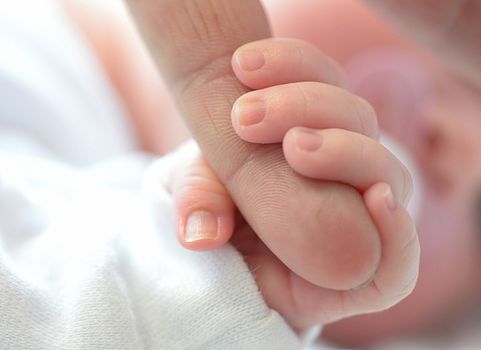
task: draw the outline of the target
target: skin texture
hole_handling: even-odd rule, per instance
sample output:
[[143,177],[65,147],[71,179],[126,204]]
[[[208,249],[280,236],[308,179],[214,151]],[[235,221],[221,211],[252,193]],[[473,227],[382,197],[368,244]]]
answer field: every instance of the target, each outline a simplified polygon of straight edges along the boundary
[[[231,66],[232,53],[242,44],[270,36],[268,24],[260,4],[252,0],[235,2],[224,0],[165,0],[161,1],[131,0],[129,5],[154,56],[155,60],[172,88],[179,107],[205,157],[229,192],[246,221],[272,252],[292,271],[313,284],[332,289],[350,289],[363,284],[371,278],[378,267],[381,243],[376,227],[364,205],[361,195],[353,187],[335,183],[309,180],[293,172],[284,159],[280,145],[253,145],[240,140],[235,133],[229,117],[234,101],[248,90],[234,76]],[[356,254],[348,256],[343,253],[357,246]],[[345,219],[353,212],[358,213],[356,220]],[[309,207],[312,214],[306,218],[304,207]]]
[[[453,40],[440,40],[435,30],[449,6],[460,5],[459,22],[452,28],[472,27],[480,23],[460,19],[474,15],[473,2],[377,1],[378,6],[390,7],[393,16],[397,14],[398,25],[408,27],[409,21],[416,16],[418,23],[405,30],[439,52],[451,71],[470,80],[471,85],[447,75],[444,68],[432,57],[390,30],[382,20],[375,16],[358,2],[341,0],[317,2],[313,1],[265,0],[276,34],[305,39],[349,65],[348,77],[353,87],[373,104],[380,117],[380,125],[409,149],[420,167],[424,186],[424,200],[418,223],[422,251],[419,283],[413,293],[399,304],[386,311],[372,315],[355,317],[325,327],[324,336],[330,340],[351,347],[366,345],[392,337],[422,332],[454,322],[479,299],[481,288],[478,267],[481,262],[479,247],[479,228],[474,226],[473,210],[477,208],[481,174],[479,133],[481,129],[478,82],[479,69],[472,70],[468,67],[476,67],[478,36],[453,30],[447,37],[457,36],[464,40],[454,40],[459,49],[453,50]],[[357,54],[375,47],[387,47],[388,55],[371,56],[371,64],[376,67],[377,74],[360,84],[359,66],[350,65]],[[276,142],[274,119],[272,114],[266,126],[255,126],[251,132],[237,127],[235,117],[233,124],[240,136],[251,141],[262,142],[267,130],[275,133],[263,141]],[[280,117],[283,132],[292,125],[285,121],[288,112]],[[426,15],[438,18],[433,23]],[[311,128],[327,126],[310,124]],[[395,3],[405,8],[394,8]],[[357,32],[354,42],[352,32]],[[328,122],[322,118],[317,121]]]
[[[390,337],[423,333],[429,331],[445,332],[445,327],[454,327],[460,318],[479,302],[481,287],[479,268],[481,261],[479,234],[476,218],[479,213],[477,205],[481,177],[480,166],[481,146],[478,135],[481,129],[479,92],[451,78],[444,77],[435,83],[436,91],[429,97],[424,97],[421,105],[410,114],[420,133],[409,133],[410,128],[397,129],[399,139],[409,146],[412,155],[420,167],[424,189],[423,203],[417,223],[421,247],[420,273],[417,286],[411,295],[398,305],[384,312],[366,317],[357,317],[326,327],[324,336],[348,346],[373,343]],[[393,77],[386,73],[383,79],[385,84],[377,87],[377,96],[385,96],[386,86]]]
[[[259,128],[259,124],[242,127],[242,138],[250,138],[252,131],[260,143],[271,142],[276,143],[283,142],[284,154],[292,169],[305,177],[317,180],[329,180],[346,183],[354,187],[363,194],[364,202],[381,235],[383,257],[374,279],[360,289],[345,291],[339,291],[322,288],[306,281],[289,270],[253,233],[244,223],[237,224],[231,240],[246,258],[269,305],[280,312],[297,330],[310,325],[329,322],[348,315],[376,311],[390,306],[406,296],[412,289],[416,281],[419,249],[414,225],[401,204],[406,203],[410,190],[410,179],[404,167],[375,140],[377,136],[377,125],[370,108],[357,108],[360,99],[336,87],[313,81],[326,69],[323,65],[316,65],[309,60],[317,60],[321,52],[314,55],[308,53],[303,59],[304,65],[297,73],[273,70],[272,67],[282,67],[281,62],[289,62],[291,50],[285,50],[286,55],[278,54],[260,71],[255,71],[255,76],[236,67],[236,55],[251,51],[253,46],[260,50],[280,52],[288,46],[300,48],[300,52],[306,52],[313,48],[304,42],[285,40],[265,40],[244,45],[234,54],[233,65],[238,79],[248,86],[266,86],[267,82],[274,85],[242,96],[236,103],[251,95],[269,90],[271,95],[283,94],[285,87],[296,87],[305,89],[305,93],[319,97],[306,106],[304,98],[293,99],[289,106],[295,111],[303,110],[308,115],[318,115],[313,122],[328,129],[321,130],[292,127],[304,121],[286,113],[283,98],[274,98],[267,111],[270,118],[262,120],[270,125],[266,128]],[[221,199],[224,194],[222,184],[216,183],[206,166],[199,171],[201,163],[194,162],[197,176],[192,177],[189,165],[179,171],[174,182],[181,184],[173,187],[173,194],[181,217],[187,204],[214,208],[211,196],[198,197],[199,191],[212,191],[218,205],[224,202],[226,208],[233,208],[228,198]],[[210,249],[213,244],[211,240],[187,241],[180,234],[179,239],[189,249]],[[334,118],[331,109],[319,109],[318,103],[324,106],[337,106],[340,98],[344,103],[344,108],[351,107],[343,118]],[[331,265],[329,271],[340,274],[348,259],[340,266]],[[344,257],[356,254],[357,246],[349,246]],[[315,254],[311,247],[305,246],[303,254]],[[322,136],[322,146],[319,150],[316,145],[317,136]],[[346,171],[346,167],[353,167],[364,171]],[[233,113],[234,125],[238,114],[235,107]],[[308,87],[304,87],[303,79],[311,81]],[[222,238],[215,242],[220,245],[226,241]],[[315,271],[321,278],[324,271]],[[356,219],[356,214],[351,212],[351,219]],[[275,85],[282,82],[288,85]],[[280,107],[274,104],[280,101]]]
[[[425,165],[423,171],[427,184],[437,184],[426,193],[426,200],[437,205],[423,208],[419,226],[422,247],[420,279],[414,293],[404,301],[387,311],[373,315],[352,318],[325,328],[325,336],[331,340],[354,346],[371,343],[387,337],[421,331],[453,317],[478,299],[480,284],[477,266],[480,262],[479,245],[476,229],[471,227],[469,214],[479,186],[480,171],[476,166],[479,157],[479,106],[475,102],[479,95],[470,88],[443,78],[442,86],[451,86],[436,99],[431,100],[420,118],[426,135],[404,130],[403,124],[385,117],[388,113],[377,100],[386,100],[385,91],[391,91],[381,81],[378,87],[370,82],[369,91],[363,90],[363,95],[373,102],[381,118],[380,124],[406,143],[421,164]],[[132,113],[134,125],[139,126],[139,139],[151,141],[146,143],[148,149],[165,150],[164,138],[176,132],[162,133],[171,122],[159,117],[170,115],[167,96],[161,81],[152,79],[156,75],[151,62],[143,55],[137,55],[143,48],[128,22],[107,16],[110,11],[101,12],[97,2],[88,12],[89,7],[78,6],[70,10],[95,48],[107,72]],[[425,60],[426,56],[386,27],[382,22],[357,3],[337,0],[329,8],[329,1],[324,1],[324,7],[311,8],[308,1],[271,0],[268,9],[276,33],[306,39],[345,63],[357,52],[373,46],[394,46],[409,50],[413,56]],[[257,238],[242,220],[238,225],[233,241],[244,253],[269,304],[281,312],[290,322],[301,328],[312,323],[347,316],[334,309],[325,308],[329,298],[315,299],[308,295],[319,295],[319,290],[303,282],[300,289],[296,278],[289,278],[290,272]],[[179,210],[207,208],[215,212],[233,205],[224,188],[204,161],[195,162],[181,171],[174,188]],[[428,35],[422,40],[440,52],[452,70],[470,78],[475,83],[480,70],[465,70],[477,55],[463,55],[438,41],[431,43]],[[221,222],[228,222],[222,228],[224,243],[230,236],[233,227],[229,222],[232,213],[228,211]],[[253,88],[260,88],[269,81],[269,74],[256,81],[256,75],[247,77]],[[458,45],[468,44],[467,49],[475,50],[477,41],[472,46],[469,35],[464,35],[462,40],[447,40]],[[417,11],[405,12],[402,8],[395,11],[406,17],[397,17],[398,25],[408,27],[404,21]],[[241,138],[253,137],[252,141],[262,142],[260,130],[253,133],[238,133]],[[267,142],[272,142],[294,125],[283,123],[283,128]],[[383,80],[402,82],[402,77],[409,76],[409,69],[400,76],[389,76]],[[398,114],[418,116],[419,112],[409,110]],[[385,187],[378,187],[378,198],[383,198]],[[355,42],[349,42],[353,30],[358,34]],[[423,70],[432,71],[432,58]],[[285,297],[293,290],[296,302]],[[215,247],[223,243],[219,241],[203,248]],[[475,24],[469,21],[459,21],[458,25]],[[422,2],[410,2],[412,6],[424,6]],[[207,197],[214,199],[207,203],[198,200]],[[389,2],[379,1],[378,6],[388,6]],[[310,127],[324,127],[328,125],[306,124]],[[326,65],[328,72],[337,70],[332,66]],[[432,8],[449,2],[432,3]],[[326,81],[336,83],[323,72]],[[424,32],[418,27],[412,34]],[[338,126],[349,129],[349,123]],[[332,314],[320,316],[320,311]],[[336,32],[336,39],[332,38],[331,32]],[[338,24],[349,22],[349,27]],[[447,258],[439,260],[435,256]],[[448,284],[445,276],[450,276]],[[130,58],[120,60],[116,57]]]
[[[344,74],[337,64],[314,47],[301,42],[271,40],[245,45],[244,50],[263,49],[268,59],[263,69],[245,72],[233,55],[233,71],[243,84],[253,89],[267,88],[271,93],[262,92],[263,96],[271,96],[275,107],[265,125],[259,129],[235,129],[244,140],[261,143],[279,143],[284,140],[284,152],[293,170],[313,180],[325,180],[326,169],[330,170],[330,180],[346,182],[363,193],[363,201],[380,234],[383,254],[375,279],[362,289],[341,291],[325,289],[308,282],[291,271],[255,234],[242,218],[238,217],[232,241],[245,256],[269,305],[277,310],[298,330],[320,322],[324,323],[355,314],[380,310],[392,305],[409,293],[417,276],[418,247],[415,231],[401,203],[396,203],[396,197],[404,202],[408,196],[404,192],[403,168],[371,140],[377,138],[377,123],[371,107],[362,100],[328,83],[339,85],[345,85]],[[171,143],[165,143],[166,137],[176,133],[168,117],[172,114],[172,106],[162,81],[157,76],[150,60],[124,13],[112,11],[112,6],[102,6],[98,3],[86,1],[80,7],[77,2],[66,1],[67,9],[92,45],[118,93],[125,103],[144,148],[156,152],[164,152]],[[179,212],[180,240],[189,249],[211,249],[226,243],[234,229],[234,204],[225,188],[205,160],[198,158],[177,171],[171,189]],[[290,129],[298,125],[313,128],[334,128],[335,138],[349,137],[374,146],[369,153],[379,155],[365,160],[343,146],[352,142],[336,142],[333,155],[343,154],[344,163],[361,168],[365,166],[364,161],[375,161],[383,166],[386,177],[376,179],[377,170],[360,182],[357,176],[347,177],[342,167],[325,167],[326,153],[297,153],[297,135],[303,128]],[[182,233],[187,215],[197,209],[207,209],[219,216],[218,240],[186,241]],[[300,98],[293,98],[290,104],[275,105],[292,95],[294,84],[303,81],[319,82],[300,89],[315,97],[309,106],[299,104]],[[348,253],[348,261],[336,260],[340,267],[345,267],[352,258]],[[341,275],[346,271],[331,268],[326,272]],[[310,157],[311,169],[305,167],[305,156]],[[354,243],[346,252],[356,252],[358,246]],[[327,103],[320,105],[316,103],[318,98]],[[234,128],[239,125],[232,114]],[[309,129],[313,133],[323,133],[319,130]],[[286,65],[297,69],[284,70]],[[328,241],[337,238],[327,236]],[[238,103],[246,104],[241,98]]]
[[[288,0],[267,0],[266,4],[275,34],[307,40],[340,61],[346,63],[348,79],[357,92],[372,103],[378,114],[380,127],[398,139],[410,152],[419,168],[424,189],[424,199],[417,224],[421,247],[420,273],[416,288],[410,296],[397,305],[384,312],[351,318],[323,328],[325,338],[348,347],[360,347],[394,337],[425,333],[434,330],[447,335],[446,325],[456,327],[457,320],[479,303],[480,283],[479,267],[481,262],[478,227],[473,217],[479,192],[481,175],[480,171],[481,147],[479,135],[481,129],[479,87],[471,78],[469,83],[451,75],[456,65],[463,66],[468,57],[440,62],[395,33],[386,23],[358,1],[344,0],[325,0],[321,2],[306,0],[300,0],[295,3]],[[359,57],[370,57],[370,65],[356,66]],[[369,76],[358,70],[372,66],[377,73]],[[463,42],[478,42],[478,37],[465,35]],[[423,1],[399,1],[399,4],[422,5]],[[379,48],[390,55],[365,55],[366,52],[380,52]],[[448,40],[444,44],[446,51],[454,40]],[[445,59],[446,54],[436,54],[436,58]],[[419,80],[420,76],[429,81],[427,85]],[[385,107],[390,104],[396,106],[395,110]],[[478,69],[470,78],[480,74]],[[384,1],[377,1],[380,7]],[[360,76],[365,82],[359,82]]]

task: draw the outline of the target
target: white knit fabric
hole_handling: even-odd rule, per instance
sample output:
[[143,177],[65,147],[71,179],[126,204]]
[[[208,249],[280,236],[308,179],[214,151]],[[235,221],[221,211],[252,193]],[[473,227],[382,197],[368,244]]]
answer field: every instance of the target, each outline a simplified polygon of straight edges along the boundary
[[148,167],[151,162],[148,156],[135,153],[133,140],[121,106],[79,35],[53,2],[42,0],[0,1],[0,350],[40,349],[102,350],[111,349],[228,349],[293,350],[301,348],[297,338],[278,314],[267,307],[242,257],[230,246],[209,253],[197,253],[184,250],[177,242],[172,220],[172,202],[161,183],[172,162],[182,158],[170,156]]
[[[179,246],[172,223],[171,203],[168,195],[156,179],[164,176],[155,172],[164,168],[154,165],[147,173],[142,192],[134,180],[133,171],[125,175],[118,170],[125,166],[142,171],[145,162],[142,156],[126,157],[108,164],[81,170],[34,156],[18,155],[0,151],[0,327],[0,349],[271,349],[298,349],[299,345],[294,335],[277,313],[267,308],[248,269],[239,254],[231,246],[207,254],[190,252]],[[115,178],[111,185],[96,179]]]

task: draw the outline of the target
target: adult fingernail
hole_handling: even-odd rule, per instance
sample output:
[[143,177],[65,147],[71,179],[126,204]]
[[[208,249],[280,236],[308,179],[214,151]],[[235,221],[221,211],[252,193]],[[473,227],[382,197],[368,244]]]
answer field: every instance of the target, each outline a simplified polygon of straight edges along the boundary
[[191,214],[188,218],[185,227],[185,231],[184,238],[186,242],[195,242],[203,240],[214,240],[218,238],[218,217],[207,211],[196,211]]
[[238,65],[243,71],[252,72],[261,69],[265,64],[265,57],[263,53],[259,51],[255,50],[247,50],[245,51],[241,51],[237,52],[235,57]]
[[318,132],[308,129],[301,129],[296,131],[296,141],[297,147],[300,151],[307,152],[314,152],[321,148],[323,142],[322,137]]
[[235,105],[233,109],[234,118],[236,119],[238,124],[242,127],[246,127],[258,124],[264,119],[266,111],[266,106],[264,100],[260,99],[240,99]]
[[393,211],[397,208],[397,204],[392,191],[391,187],[388,185],[384,196],[386,205],[388,208],[389,209]]

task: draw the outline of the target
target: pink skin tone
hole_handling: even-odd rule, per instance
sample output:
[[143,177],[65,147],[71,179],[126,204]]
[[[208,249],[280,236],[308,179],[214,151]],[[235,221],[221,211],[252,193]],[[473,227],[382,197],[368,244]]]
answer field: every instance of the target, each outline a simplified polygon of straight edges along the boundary
[[[426,98],[416,111],[409,115],[415,120],[405,124],[405,134],[398,128],[392,130],[399,140],[404,140],[417,161],[423,177],[424,193],[423,205],[417,224],[420,235],[421,257],[419,281],[413,293],[405,300],[388,311],[366,317],[358,317],[326,327],[325,336],[340,342],[348,341],[348,345],[369,343],[382,338],[420,332],[428,328],[440,326],[451,319],[455,321],[457,316],[479,300],[481,279],[478,272],[481,261],[479,246],[479,229],[475,224],[475,202],[479,193],[481,174],[479,160],[481,156],[481,144],[478,136],[481,126],[479,115],[481,105],[476,99],[476,92],[460,83],[445,77],[439,80],[432,76],[436,91]],[[378,86],[379,91],[370,90],[370,95],[381,95],[392,76],[387,75],[383,86]],[[385,114],[385,126],[397,124],[390,120],[391,115]],[[407,132],[417,126],[419,132]]]
[[[246,220],[259,237],[290,271],[315,285],[333,290],[349,290],[371,282],[381,260],[381,237],[359,191],[350,185],[337,182],[310,179],[294,172],[285,159],[280,143],[263,145],[245,142],[236,135],[229,117],[234,101],[249,90],[233,73],[230,57],[238,47],[257,38],[267,38],[270,32],[267,21],[257,0],[234,2],[227,0],[201,0],[184,2],[175,0],[141,0],[129,2],[132,11],[155,56],[156,61],[169,83],[180,109],[208,161],[228,190]],[[199,233],[206,234],[211,240],[214,236],[207,230],[218,226],[215,213],[207,214],[206,208],[198,207],[201,213],[180,213],[180,229],[187,228],[186,243],[192,243],[192,233],[199,238]],[[392,285],[383,283],[382,288],[387,297],[379,300],[381,304],[387,306],[403,294],[399,290],[393,295]],[[354,312],[338,303],[338,309],[348,314]],[[298,56],[297,66],[303,67],[304,56]],[[367,109],[359,109],[359,117],[362,118]],[[354,109],[359,103],[357,98],[352,100]],[[203,198],[191,198],[200,204]],[[190,215],[185,225],[184,214]]]
[[[373,103],[378,113],[380,126],[398,139],[410,150],[420,169],[424,187],[424,200],[417,226],[420,232],[421,258],[419,283],[413,293],[401,303],[381,313],[355,317],[325,327],[324,336],[329,340],[352,346],[366,345],[386,338],[417,333],[456,318],[458,314],[480,299],[481,281],[478,271],[481,261],[478,230],[474,225],[473,212],[475,197],[479,192],[481,175],[481,142],[478,135],[481,128],[479,90],[464,84],[449,76],[435,60],[390,30],[381,20],[360,4],[350,1],[332,1],[295,3],[287,1],[265,1],[275,30],[278,34],[308,40],[341,61],[348,63],[358,54],[373,47],[390,47],[388,59],[398,68],[381,67],[366,83],[356,81],[354,87],[356,91]],[[259,125],[249,130],[240,128],[237,119],[233,117],[233,124],[240,137],[252,142],[274,142],[280,139],[276,132],[283,134],[290,128],[283,116],[277,119],[267,120],[268,130]],[[294,129],[285,137],[285,153],[294,169],[302,173],[302,157],[298,155],[299,164],[293,160]],[[314,119],[304,113],[298,113],[296,120],[301,120],[302,125],[314,128],[334,127],[329,125],[311,124]],[[394,111],[382,103],[388,98],[393,102],[406,100],[406,94],[409,100]],[[262,88],[269,83],[269,76],[265,76],[252,88]],[[348,65],[348,79],[358,76],[354,66]],[[284,107],[288,115],[297,111],[287,102]],[[319,123],[328,122],[324,114]],[[375,61],[370,63],[379,66],[382,61]],[[339,25],[339,23],[350,23],[349,27]],[[419,80],[419,76],[424,76],[425,82]],[[344,123],[338,128],[347,128]],[[357,33],[354,39],[352,32]]]
[[[383,256],[377,263],[377,273],[360,288],[351,291],[352,277],[342,269],[349,264],[358,264],[364,257],[355,255],[363,249],[353,238],[351,246],[347,246],[345,258],[334,255],[335,262],[321,279],[333,287],[327,288],[308,282],[290,269],[265,246],[246,223],[238,219],[231,242],[244,254],[253,269],[258,268],[256,278],[268,303],[282,314],[294,328],[300,330],[320,322],[325,323],[351,315],[384,309],[397,302],[412,290],[417,274],[418,247],[416,231],[403,205],[409,195],[411,185],[409,177],[402,165],[375,141],[378,134],[376,120],[372,110],[366,102],[328,83],[342,83],[344,79],[340,67],[313,47],[300,42],[269,41],[258,43],[260,49],[271,47],[274,51],[285,50],[296,44],[302,55],[296,57],[306,64],[301,70],[283,74],[281,68],[293,58],[273,55],[266,65],[271,71],[243,71],[246,65],[241,59],[234,60],[234,67],[243,83],[252,87],[269,87],[274,94],[282,93],[282,84],[294,83],[314,95],[320,93],[326,100],[325,110],[313,104],[314,111],[305,110],[312,116],[319,112],[321,119],[313,118],[310,124],[306,119],[306,126],[330,128],[326,130],[299,128],[293,130],[290,126],[299,125],[294,119],[265,135],[271,142],[278,143],[284,139],[285,152],[295,170],[299,157],[310,157],[317,164],[337,162],[336,157],[341,156],[346,164],[371,162],[372,168],[383,167],[387,170],[381,178],[373,172],[360,179],[355,176],[346,176],[340,167],[330,167],[329,180],[338,179],[351,184],[363,192],[364,203],[380,234]],[[75,3],[67,2],[67,8],[97,52],[99,59],[124,101],[141,139],[146,137],[146,130],[158,133],[160,129],[152,130],[155,108],[163,106],[155,103],[152,94],[141,96],[132,92],[127,83],[135,84],[142,91],[160,87],[160,81],[148,78],[149,64],[144,72],[142,64],[149,63],[145,55],[131,54],[122,64],[111,59],[134,48],[139,44],[132,31],[123,29],[117,17],[111,17],[95,4],[79,8]],[[234,228],[234,206],[227,193],[205,161],[199,158],[180,171],[172,185],[172,191],[179,210],[180,240],[187,248],[204,250],[221,246],[229,239]],[[186,226],[181,222],[189,212],[201,208],[219,216],[218,239],[188,242],[182,233]],[[379,157],[362,159],[354,147],[345,147],[351,139],[359,145],[365,145]],[[345,119],[337,121],[334,117],[336,105],[352,105],[346,109]],[[316,180],[326,180],[308,169],[299,165],[299,173]],[[314,152],[313,147],[322,133],[324,139],[323,146],[330,152]],[[138,69],[140,73],[123,77],[120,73],[124,70]],[[163,147],[158,144],[149,144],[147,137],[145,146],[158,150]],[[299,81],[306,80],[314,83],[303,88]],[[316,254],[311,247],[305,246],[306,254]],[[99,14],[104,26],[98,28]],[[118,30],[125,35],[110,36]],[[127,42],[112,40],[125,37]],[[288,112],[281,108],[279,117]],[[347,139],[339,144],[336,139]],[[318,271],[310,272],[317,277]],[[242,50],[235,57],[240,58]],[[357,266],[347,271],[357,270]],[[367,279],[361,276],[363,283]]]
[[[419,163],[427,185],[425,206],[418,224],[422,248],[420,280],[414,293],[399,305],[385,312],[365,317],[357,317],[326,327],[326,336],[333,340],[356,345],[369,343],[378,339],[414,331],[431,323],[434,318],[449,317],[450,311],[473,301],[480,290],[477,268],[480,256],[471,221],[464,219],[469,213],[473,191],[478,189],[480,169],[477,165],[481,147],[477,132],[481,126],[477,114],[480,109],[474,98],[475,94],[461,84],[449,79],[438,86],[450,86],[449,99],[431,96],[423,111],[419,129],[428,132],[416,134],[416,142],[408,141]],[[157,117],[173,115],[173,107],[165,90],[131,25],[124,17],[110,16],[110,11],[101,11],[93,3],[81,9],[70,4],[70,11],[96,49],[100,59],[131,113],[133,123],[145,148],[162,154],[178,141],[174,139],[168,144],[158,142],[166,139],[158,135],[173,135],[164,128],[171,123]],[[347,61],[360,50],[373,46],[388,45],[411,50],[413,47],[385,28],[384,24],[364,8],[353,2],[340,1],[308,2],[302,6],[294,6],[288,0],[265,1],[276,32],[309,40],[340,61]],[[179,176],[172,186],[179,214],[179,240],[190,249],[211,249],[222,245],[230,238],[234,225],[232,201],[204,160],[198,159],[184,169],[179,169]],[[269,304],[280,311],[297,329],[318,322],[324,322],[348,316],[326,307],[330,297],[337,295],[327,290],[321,290],[327,297],[319,298],[319,288],[300,281],[262,244],[247,226],[241,222],[237,227],[232,242],[246,255],[251,266],[263,266],[255,276]],[[315,169],[302,169],[304,157],[314,157],[316,166],[325,167],[317,152],[299,153],[295,145],[300,129],[291,127],[302,125],[312,129],[336,128],[375,138],[377,127],[370,123],[372,131],[360,132],[359,123],[331,118],[337,111],[318,109],[311,116],[307,114],[300,124],[288,124],[284,118],[272,118],[273,126],[268,131],[257,128],[248,132],[239,128],[235,116],[233,122],[241,137],[253,142],[284,142],[285,152],[294,170],[317,179]],[[309,50],[305,55],[316,58],[327,65],[312,64],[295,76],[283,76],[284,80],[278,81],[279,74],[268,73],[256,80],[244,81],[255,89],[307,79],[306,72],[310,72],[313,81],[320,81],[343,85],[345,80],[338,67],[318,51]],[[218,239],[192,243],[184,241],[185,217],[199,206],[219,215]],[[371,215],[376,216],[376,224],[387,228],[379,233],[389,236],[388,213],[384,212],[388,186],[384,183],[377,183],[364,192],[364,198]],[[404,133],[399,131],[398,123],[384,116],[380,105],[376,103],[376,96],[382,95],[382,81],[386,80],[381,76],[380,88],[361,88],[359,92],[373,102],[379,113],[381,127],[390,130],[402,141]],[[377,306],[366,305],[367,298],[360,298],[364,309],[354,307],[349,313],[366,312],[384,308],[395,302],[394,298]],[[285,296],[279,290],[297,290],[298,300],[308,301],[303,306],[286,303]],[[347,94],[339,90],[330,97],[341,109],[349,104]],[[391,232],[396,236],[409,219],[398,219]],[[393,179],[384,179],[395,191],[398,186]],[[291,72],[282,68],[282,61],[272,71]],[[441,184],[449,183],[449,191],[439,191]],[[199,203],[197,198],[212,198],[209,202]],[[463,117],[456,119],[450,117],[451,111]],[[238,78],[248,79],[239,68]],[[355,42],[350,40],[352,31],[357,33]],[[415,58],[426,56],[410,50]],[[404,211],[399,202],[394,212]],[[337,24],[341,22],[351,24],[348,28]],[[393,269],[389,274],[401,279]],[[347,158],[353,165],[357,157]],[[130,58],[125,60],[114,59],[120,56]],[[311,313],[313,303],[318,309]],[[99,12],[106,16],[98,20]],[[157,92],[140,94],[136,91]],[[124,72],[137,72],[126,76]],[[340,36],[343,45],[337,44]],[[319,317],[322,312],[331,314]],[[322,118],[313,118],[319,113]]]
[[[246,257],[248,263],[256,273],[256,278],[269,305],[280,312],[297,330],[320,323],[326,323],[351,315],[382,310],[394,304],[409,294],[416,280],[419,249],[415,228],[404,207],[410,197],[411,179],[406,169],[393,155],[377,142],[378,133],[376,115],[366,102],[338,87],[324,83],[328,80],[338,83],[343,80],[343,75],[338,76],[339,68],[316,48],[302,41],[270,39],[245,45],[234,54],[232,63],[234,71],[242,83],[253,89],[262,87],[240,97],[234,105],[232,115],[233,124],[240,137],[249,142],[264,143],[283,143],[284,155],[292,169],[302,175],[315,180],[326,180],[346,183],[354,187],[363,194],[366,207],[375,221],[381,236],[383,256],[373,280],[357,290],[346,289],[341,280],[336,288],[323,288],[300,278],[271,253],[263,243],[252,234],[245,240],[244,224],[236,227],[231,238],[232,227],[221,227],[216,238],[186,240],[185,223],[193,204],[198,210],[208,210],[214,214],[218,208],[233,208],[229,195],[224,198],[223,185],[214,181],[206,166],[202,170],[209,180],[202,184],[200,168],[192,178],[188,165],[184,173],[180,171],[176,177],[182,185],[172,187],[180,219],[179,240],[187,248],[197,250],[212,249],[230,240]],[[255,51],[264,52],[264,64],[253,65],[253,61],[243,62],[244,53]],[[303,65],[300,69],[286,70],[281,68],[287,65],[292,66],[292,60],[300,57],[291,52],[301,53]],[[200,190],[217,194],[218,206],[213,208],[209,197],[198,195]],[[343,266],[334,266],[329,270],[339,279],[343,274]],[[233,212],[222,210],[220,217],[233,216]],[[350,246],[348,256],[356,253],[358,246]],[[325,280],[333,277],[327,275],[319,279]],[[311,254],[306,246],[305,254]],[[185,209],[185,203],[192,203]]]
[[[479,228],[474,225],[473,213],[475,196],[479,194],[481,174],[481,142],[478,135],[481,130],[479,88],[467,86],[443,72],[443,68],[430,57],[402,39],[378,18],[358,2],[348,1],[331,1],[294,3],[282,1],[266,1],[275,31],[279,34],[308,40],[342,62],[353,62],[353,57],[370,48],[387,47],[400,54],[391,55],[390,59],[398,61],[396,70],[389,68],[379,68],[377,73],[364,83],[356,83],[355,90],[373,104],[378,113],[380,127],[392,134],[410,150],[422,173],[425,196],[424,202],[417,225],[420,236],[421,252],[420,274],[417,286],[410,296],[395,307],[378,314],[356,317],[325,327],[325,337],[347,345],[357,346],[374,342],[380,339],[420,332],[452,319],[478,301],[481,290]],[[392,103],[403,99],[406,95],[410,96],[410,103],[404,103],[395,111],[387,109],[385,103],[387,99]],[[348,78],[360,75],[349,66]],[[419,76],[425,76],[431,86],[419,82]],[[387,65],[382,61],[372,61],[371,65]],[[416,89],[411,88],[413,79],[417,85]],[[348,22],[349,26],[339,25]]]

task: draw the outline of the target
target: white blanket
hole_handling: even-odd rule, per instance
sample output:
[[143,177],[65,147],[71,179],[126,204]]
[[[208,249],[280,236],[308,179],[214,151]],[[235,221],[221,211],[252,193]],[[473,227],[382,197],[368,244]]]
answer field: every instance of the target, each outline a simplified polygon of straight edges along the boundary
[[173,158],[162,159],[149,166],[151,158],[135,151],[135,143],[121,105],[81,37],[54,2],[44,0],[0,1],[0,350],[37,349],[117,349],[260,349],[293,350],[301,348],[298,339],[278,314],[267,307],[242,257],[230,246],[208,253],[189,252],[178,245],[172,219],[172,202],[160,182]]

